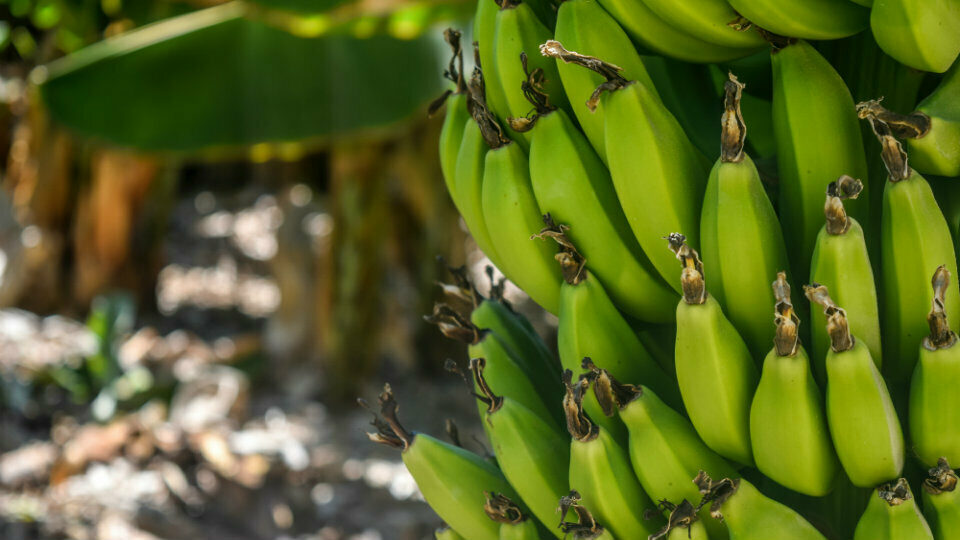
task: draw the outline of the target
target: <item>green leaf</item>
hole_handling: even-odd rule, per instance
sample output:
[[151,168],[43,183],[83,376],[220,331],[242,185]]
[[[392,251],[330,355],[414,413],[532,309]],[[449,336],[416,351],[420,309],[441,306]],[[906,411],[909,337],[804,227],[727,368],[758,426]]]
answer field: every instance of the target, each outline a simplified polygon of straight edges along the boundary
[[411,28],[410,8],[397,27],[398,13],[380,17],[373,27],[367,18],[338,18],[335,13],[320,19],[291,19],[235,2],[162,21],[90,46],[36,71],[34,79],[53,118],[81,134],[118,144],[148,150],[188,151],[269,142],[320,140],[393,125],[424,111],[424,106],[443,89],[441,74],[448,53],[437,30],[427,26],[438,18],[418,15],[412,19],[419,26]]

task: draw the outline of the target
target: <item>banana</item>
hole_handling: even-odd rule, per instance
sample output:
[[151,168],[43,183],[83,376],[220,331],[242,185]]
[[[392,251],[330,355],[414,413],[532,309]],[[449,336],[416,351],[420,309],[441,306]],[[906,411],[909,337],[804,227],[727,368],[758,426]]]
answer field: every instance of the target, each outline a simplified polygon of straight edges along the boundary
[[889,55],[899,62],[918,70],[942,73],[948,69],[960,53],[960,5],[954,0],[875,0],[870,13],[870,26],[877,44]]
[[710,65],[687,63],[659,56],[643,56],[643,62],[664,104],[681,125],[690,139],[704,157],[706,167],[710,166],[719,155],[719,147],[716,143],[716,117],[722,114],[723,108],[712,84],[712,74]]
[[589,378],[581,377],[574,385],[571,370],[564,372],[566,392],[563,402],[566,414],[568,430],[572,438],[570,453],[569,484],[583,494],[587,502],[585,506],[618,538],[642,538],[653,533],[660,525],[659,520],[648,520],[644,518],[645,510],[654,510],[655,506],[634,476],[627,453],[605,429],[594,424],[583,411],[582,400],[589,387]]
[[683,2],[668,0],[643,0],[644,5],[667,24],[689,35],[720,46],[734,48],[751,48],[758,50],[767,44],[758,32],[751,31],[749,22],[741,18],[725,0],[690,0]]
[[779,540],[825,540],[824,536],[800,515],[790,508],[765,496],[746,480],[741,478],[725,478],[715,483],[707,473],[700,471],[694,481],[703,495],[700,505],[705,507],[709,502],[711,517],[724,521],[729,531],[731,540],[765,540],[775,538]]
[[728,0],[732,7],[743,17],[764,29],[779,35],[805,39],[822,40],[838,39],[855,34],[868,27],[870,11],[847,0]]
[[444,526],[435,530],[434,536],[435,540],[464,540],[464,537],[452,529],[448,526]]
[[388,383],[379,397],[380,416],[375,414],[372,424],[377,432],[367,434],[372,441],[401,450],[402,459],[427,503],[453,529],[469,540],[499,540],[499,525],[490,519],[483,510],[486,492],[497,492],[512,498],[517,497],[516,493],[498,468],[474,453],[424,434],[407,431],[400,423],[397,415],[399,407]]
[[[862,227],[854,218],[847,216],[843,201],[858,197],[863,184],[858,180],[844,174],[828,185],[824,211],[827,221],[818,234],[811,261],[810,278],[812,282],[825,285],[831,292],[837,303],[843,306],[849,315],[851,332],[865,345],[878,368],[882,366],[879,310],[875,282]],[[831,342],[826,330],[826,316],[822,313],[812,309],[811,318],[811,349],[809,353],[814,366],[814,373],[821,386],[826,380],[825,358]]]
[[500,524],[499,535],[499,540],[540,540],[540,535],[537,525],[518,505],[502,494],[487,492],[484,510],[490,519]]
[[756,49],[749,47],[725,47],[700,39],[669,24],[661,18],[641,0],[600,0],[601,5],[617,20],[637,46],[657,54],[688,62],[703,63],[721,62],[749,56]]
[[460,45],[461,33],[451,28],[444,30],[444,37],[453,50],[452,57],[443,75],[455,85],[453,90],[448,90],[438,99],[433,102],[430,107],[431,116],[445,103],[447,108],[446,113],[439,137],[439,151],[441,170],[448,192],[452,195],[455,190],[455,174],[457,158],[461,144],[466,124],[470,117],[466,104],[467,98],[467,87],[464,79],[462,51]]
[[827,418],[834,446],[840,462],[852,483],[859,487],[872,487],[900,475],[904,465],[904,442],[899,420],[887,387],[866,345],[851,334],[846,312],[831,300],[826,286],[816,284],[804,286],[805,294],[810,301],[821,306],[827,318],[827,329],[831,342],[826,361],[827,384],[826,403]]
[[[773,86],[773,119],[779,176],[779,210],[782,221],[791,225],[784,231],[790,253],[798,255],[793,258],[795,276],[802,280],[809,276],[809,263],[823,219],[822,206],[824,189],[829,182],[844,173],[863,180],[867,178],[867,164],[852,96],[842,78],[824,57],[805,41],[798,40],[772,52]],[[847,212],[863,224],[869,225],[868,187],[864,185],[864,199],[849,202]]]
[[[581,496],[576,490],[571,490],[568,494],[560,499],[558,510],[561,515],[560,528],[564,535],[572,533],[572,540],[614,540],[613,535],[597,522],[589,511],[584,506],[580,504]],[[575,522],[567,521],[567,514],[572,511],[576,518]]]
[[722,456],[745,465],[753,465],[749,427],[751,403],[758,379],[756,366],[745,343],[725,316],[719,304],[705,289],[702,264],[696,251],[688,246],[682,234],[674,233],[669,236],[669,246],[684,267],[681,276],[684,295],[677,308],[676,366],[679,388],[691,422],[706,445]]
[[[568,0],[560,4],[554,38],[574,50],[583,51],[591,56],[603,58],[620,67],[625,78],[638,81],[656,94],[656,90],[643,61],[624,31],[596,0]],[[605,107],[590,111],[586,104],[586,98],[605,80],[604,76],[557,59],[557,67],[566,95],[572,99],[571,108],[585,135],[603,162],[607,163],[604,134]]]
[[558,433],[554,426],[515,399],[496,395],[484,376],[485,358],[473,358],[469,364],[477,390],[476,397],[486,408],[483,418],[484,426],[498,463],[505,476],[537,519],[545,525],[551,524],[555,513],[556,501],[568,490],[567,473],[569,469],[570,455],[566,434]]
[[927,117],[929,125],[915,136],[906,140],[913,167],[921,173],[952,177],[960,176],[960,62],[956,62],[937,87],[930,95],[923,99],[917,107],[917,112]]
[[[913,371],[918,357],[921,341],[927,330],[925,319],[933,299],[933,291],[925,285],[931,274],[938,266],[945,265],[950,275],[957,275],[956,256],[948,225],[926,180],[908,165],[907,155],[900,144],[893,136],[889,126],[874,115],[869,102],[858,105],[861,117],[867,119],[881,143],[883,159],[889,175],[884,190],[881,229],[881,258],[882,264],[881,283],[883,294],[884,373],[895,387],[905,385]],[[953,330],[957,331],[960,320],[960,295],[952,294],[945,297],[944,311]]]
[[[527,80],[527,64],[521,62],[521,53],[526,55],[530,70],[542,70],[544,88],[553,106],[562,107],[569,107],[557,69],[556,63],[536,54],[539,44],[552,38],[552,32],[538,20],[530,6],[520,0],[502,0],[501,9],[497,14],[493,67],[502,86],[506,99],[506,110],[503,114],[509,117],[524,117],[532,109],[521,88]],[[525,132],[512,131],[511,136],[525,148],[529,147],[531,134]]]
[[[905,478],[900,478],[894,482],[883,484],[876,488],[876,496],[871,496],[867,508],[858,523],[854,535],[854,540],[933,540],[932,531],[921,513]],[[879,3],[884,0],[875,0]]]
[[784,272],[780,272],[772,286],[777,300],[775,317],[776,329],[775,345],[764,361],[761,377],[750,409],[750,431],[754,459],[759,470],[776,482],[797,492],[816,497],[825,495],[831,491],[838,472],[837,458],[831,443],[821,395],[811,373],[808,357],[798,339],[799,317],[795,314],[790,299],[790,288]]
[[958,477],[951,468],[946,459],[940,458],[936,467],[929,469],[928,475],[924,480],[922,486],[922,495],[924,514],[936,540],[955,540],[960,537],[960,494],[957,490]]
[[537,114],[523,120],[528,124],[523,128],[532,132],[529,159],[533,190],[542,213],[551,215],[555,221],[570,226],[569,237],[591,262],[591,269],[619,308],[636,318],[648,322],[669,322],[674,317],[668,306],[677,300],[675,294],[660,277],[636,242],[620,207],[607,170],[584,136],[562,110],[552,108],[538,86],[538,70],[533,70],[524,91],[536,103]]
[[743,86],[731,73],[725,85],[725,111],[722,119],[721,156],[713,167],[708,181],[701,217],[701,254],[706,267],[710,269],[706,276],[706,287],[717,300],[756,358],[767,353],[774,333],[769,320],[769,308],[775,301],[772,291],[765,285],[781,269],[789,267],[780,224],[762,185],[754,162],[742,151],[747,131],[739,107]]
[[485,90],[486,102],[490,110],[500,122],[508,116],[508,109],[504,87],[494,66],[497,15],[500,8],[498,0],[477,0],[477,5],[474,17],[473,28],[473,37],[475,44],[475,62],[485,73]]
[[[620,204],[638,242],[662,278],[675,284],[675,263],[671,254],[662,249],[662,237],[675,230],[694,231],[689,241],[696,246],[700,212],[707,171],[701,164],[699,153],[671,113],[664,107],[655,90],[642,84],[629,82],[620,75],[617,67],[597,59],[566,50],[560,42],[552,40],[542,44],[541,53],[603,74],[606,80],[593,94],[587,104],[588,108],[605,108],[605,145],[610,174]],[[674,288],[678,293],[681,289],[677,283]],[[637,181],[638,173],[643,180]]]
[[[629,431],[629,451],[634,471],[647,494],[654,500],[695,500],[700,496],[697,487],[690,481],[700,469],[705,469],[719,476],[734,476],[735,472],[728,462],[707,447],[701,440],[688,420],[668,406],[647,387],[620,383],[606,371],[585,360],[584,367],[589,368],[595,394],[607,416],[617,412]],[[711,538],[726,538],[726,533],[722,524],[710,519],[704,522]]]
[[455,205],[479,248],[496,266],[500,266],[495,245],[487,230],[481,207],[485,157],[490,148],[477,121],[468,121],[465,126],[460,148],[457,157],[454,178],[454,188],[451,193]]
[[688,501],[684,498],[678,506],[666,501],[661,501],[658,506],[669,513],[668,522],[663,528],[648,537],[648,540],[708,540],[706,528],[697,516],[697,509]]
[[957,335],[949,326],[944,308],[950,273],[941,265],[935,273],[932,281],[934,294],[931,311],[927,318],[931,334],[924,338],[919,353],[919,358],[911,381],[909,407],[909,427],[914,450],[924,464],[932,465],[942,458],[955,463],[960,462],[960,408],[956,403],[956,392],[960,385],[960,348],[957,344]]

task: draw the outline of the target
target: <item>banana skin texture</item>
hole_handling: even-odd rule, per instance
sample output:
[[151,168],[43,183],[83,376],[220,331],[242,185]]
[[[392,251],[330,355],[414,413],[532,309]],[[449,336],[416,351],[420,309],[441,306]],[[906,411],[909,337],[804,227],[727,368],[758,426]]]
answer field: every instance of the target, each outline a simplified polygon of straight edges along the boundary
[[742,16],[764,29],[783,36],[817,40],[831,40],[854,35],[868,26],[870,11],[847,0],[728,0],[732,7]]
[[952,0],[875,0],[870,13],[870,26],[877,44],[889,55],[899,62],[918,70],[942,73],[952,65],[960,52],[960,4]]
[[758,33],[749,28],[743,32],[729,25],[740,17],[726,0],[689,0],[682,2],[670,0],[642,0],[645,5],[666,23],[691,36],[695,36],[716,45],[733,48],[753,48],[758,50],[767,44]]
[[933,534],[930,528],[917,505],[909,486],[903,477],[894,483],[884,484],[872,492],[867,508],[858,523],[854,535],[854,540],[933,540]]
[[686,244],[681,234],[670,234],[670,247],[683,265],[682,278],[684,295],[677,308],[677,328],[675,360],[679,388],[691,422],[706,445],[722,456],[741,464],[752,465],[753,461],[749,427],[750,407],[759,377],[755,363],[746,345],[724,314],[718,302],[706,292],[703,279],[703,268],[697,253]]
[[[823,196],[828,183],[845,174],[866,181],[868,172],[864,148],[853,99],[844,81],[825,58],[805,41],[800,40],[772,52],[773,88],[772,117],[776,142],[779,177],[779,210],[782,221],[791,225],[783,232],[794,263],[794,275],[804,281],[809,275],[809,263],[823,219]],[[846,212],[862,223],[869,224],[869,197],[866,184],[862,199],[849,200]]]
[[467,227],[481,251],[499,268],[500,260],[493,241],[488,232],[482,211],[482,186],[485,160],[489,147],[482,134],[477,122],[471,121],[465,125],[455,171],[455,188],[451,193],[454,202]]
[[930,124],[929,129],[924,136],[906,139],[911,166],[923,174],[927,174],[952,177],[960,176],[960,60],[949,71],[936,89],[917,106],[917,110],[928,116]]
[[453,195],[455,191],[455,177],[457,158],[463,137],[466,124],[471,119],[466,107],[466,94],[451,94],[446,101],[446,113],[439,137],[439,151],[441,170],[448,192]]
[[494,66],[497,14],[500,8],[495,0],[477,0],[477,7],[474,15],[473,30],[473,39],[477,44],[477,53],[479,57],[485,80],[485,98],[488,106],[501,123],[508,115],[508,109],[505,92],[500,78]]
[[529,158],[532,184],[541,212],[552,216],[554,221],[571,227],[567,234],[590,263],[590,267],[618,307],[634,317],[646,322],[668,322],[673,320],[672,306],[676,301],[676,294],[657,273],[636,242],[617,199],[609,174],[587,140],[561,109],[538,117],[533,130]]
[[924,515],[931,528],[935,540],[955,540],[960,538],[960,493],[957,489],[958,478],[946,459],[941,458],[938,462],[936,467],[931,468],[922,485],[922,496]]

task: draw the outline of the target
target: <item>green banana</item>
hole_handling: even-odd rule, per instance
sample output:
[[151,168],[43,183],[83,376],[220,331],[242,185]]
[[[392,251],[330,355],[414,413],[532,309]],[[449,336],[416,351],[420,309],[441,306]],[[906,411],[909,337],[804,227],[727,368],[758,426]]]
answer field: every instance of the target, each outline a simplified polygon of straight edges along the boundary
[[644,4],[667,24],[687,34],[719,46],[734,48],[751,48],[758,50],[767,44],[758,32],[750,31],[751,24],[740,17],[726,0],[689,0],[681,3],[671,0],[643,0]]
[[769,306],[775,302],[772,291],[765,285],[781,269],[789,267],[780,224],[762,185],[754,162],[742,151],[747,131],[739,107],[743,86],[731,73],[725,85],[725,110],[722,121],[721,155],[710,173],[701,216],[701,254],[707,268],[706,287],[721,305],[730,321],[739,332],[755,357],[765,355],[774,336],[769,320]]
[[[552,38],[552,32],[538,20],[530,6],[520,0],[501,0],[502,4],[501,10],[497,14],[495,44],[493,66],[505,94],[507,108],[503,115],[519,118],[526,116],[531,108],[521,88],[527,80],[528,61],[530,70],[541,69],[544,77],[543,86],[553,106],[569,107],[557,69],[556,63],[536,54],[539,44]],[[527,148],[530,144],[530,133],[513,131],[510,136]],[[521,63],[521,54],[525,54],[527,60]]]
[[706,445],[722,456],[747,466],[753,463],[749,424],[751,403],[758,379],[756,366],[745,343],[724,315],[722,309],[715,299],[707,294],[704,283],[703,266],[696,251],[688,246],[683,235],[673,232],[669,237],[669,246],[683,265],[681,276],[684,295],[677,308],[676,366],[679,388],[691,422]]
[[927,116],[928,122],[924,129],[913,137],[906,140],[913,167],[921,173],[953,177],[960,176],[960,62],[956,62],[937,87],[930,95],[923,99],[917,107],[917,112]]
[[[826,59],[807,42],[798,40],[772,52],[773,86],[773,118],[779,176],[779,210],[782,221],[791,225],[784,230],[790,253],[798,254],[793,259],[795,276],[805,280],[809,274],[809,263],[823,219],[822,206],[824,189],[829,181],[845,174],[862,179],[867,179],[867,164],[853,99],[843,80]],[[865,192],[864,200],[849,202],[847,211],[861,223],[869,224],[868,196]]]
[[773,538],[780,540],[825,540],[824,536],[800,515],[790,508],[765,496],[746,480],[741,478],[731,479],[726,477],[715,483],[707,473],[701,471],[694,480],[703,495],[700,506],[710,505],[710,515],[716,519],[722,519],[729,531],[731,540],[765,540]]
[[[881,256],[882,266],[881,281],[883,296],[884,373],[894,385],[905,385],[913,371],[918,357],[921,341],[927,330],[925,318],[933,299],[933,291],[925,285],[929,276],[939,265],[945,265],[950,275],[957,275],[957,265],[953,242],[948,225],[926,180],[908,165],[907,156],[901,145],[893,136],[889,126],[872,114],[869,102],[858,105],[861,116],[869,121],[883,148],[882,156],[889,175],[884,191],[881,227]],[[950,295],[945,298],[944,310],[953,330],[957,330],[960,323],[960,295]]]
[[435,530],[434,536],[435,540],[464,540],[464,537],[452,529],[448,526],[444,526]]
[[719,147],[716,140],[716,118],[722,114],[723,108],[712,84],[713,74],[710,65],[687,63],[659,56],[643,56],[643,62],[664,104],[681,125],[690,139],[704,156],[705,166],[709,167],[719,156]]
[[[589,511],[584,506],[580,504],[581,496],[576,490],[571,490],[568,494],[560,499],[558,510],[561,514],[560,528],[564,535],[572,533],[572,540],[614,540],[613,535],[597,522]],[[572,511],[576,518],[576,522],[567,522],[567,514]]]
[[960,537],[960,494],[957,490],[958,478],[950,466],[946,459],[940,458],[936,467],[929,469],[928,475],[924,480],[922,486],[922,498],[925,517],[932,530],[934,540],[955,540]]
[[749,56],[756,49],[749,47],[727,47],[708,42],[674,27],[659,17],[641,0],[600,0],[601,5],[617,20],[637,46],[657,54],[688,62],[703,63],[721,62]]
[[591,268],[619,308],[636,318],[648,322],[669,322],[674,317],[669,307],[676,299],[675,293],[660,277],[636,242],[620,207],[607,170],[586,139],[562,110],[552,110],[537,87],[538,71],[534,70],[525,91],[537,104],[537,114],[528,120],[532,133],[529,157],[533,190],[542,213],[551,215],[556,222],[571,226],[569,236],[591,263]]
[[660,525],[659,520],[648,520],[644,518],[645,509],[656,508],[635,477],[627,453],[605,429],[594,424],[583,411],[582,402],[585,393],[589,388],[589,378],[581,377],[574,385],[571,370],[564,372],[566,392],[563,402],[566,414],[568,431],[572,437],[570,448],[569,484],[583,494],[588,502],[585,506],[618,538],[641,538],[651,535]]
[[954,0],[875,0],[870,13],[870,26],[877,44],[889,55],[899,62],[918,70],[942,73],[948,69],[960,53],[960,5]]
[[[565,434],[558,433],[553,425],[515,399],[496,395],[483,375],[487,363],[484,358],[473,358],[470,363],[479,402],[486,406],[483,423],[498,463],[504,475],[536,518],[545,525],[551,524],[555,514],[556,502],[568,489],[567,475],[570,459],[568,442]],[[550,528],[559,537],[557,530]]]
[[[698,246],[696,235],[699,231],[699,217],[707,171],[701,164],[699,153],[678,122],[662,103],[653,88],[624,79],[618,72],[617,67],[597,59],[566,50],[560,42],[551,39],[541,46],[542,53],[598,72],[608,79],[593,94],[586,105],[593,110],[598,104],[605,109],[605,145],[610,174],[620,204],[638,242],[662,278],[675,284],[675,263],[671,254],[662,249],[662,237],[671,231],[682,230],[695,232],[689,241]],[[637,181],[638,173],[644,178],[642,182]],[[681,289],[677,283],[674,288],[678,293]]]
[[[932,280],[934,295],[931,310],[927,318],[931,334],[923,339],[917,364],[911,381],[909,407],[909,427],[914,450],[924,464],[932,465],[942,458],[955,463],[960,461],[960,408],[957,404],[956,392],[960,385],[960,348],[957,344],[957,335],[949,326],[944,308],[950,273],[941,265],[935,273]],[[957,294],[955,288],[952,297]]]
[[921,513],[905,478],[900,478],[896,481],[876,487],[876,496],[871,496],[867,508],[858,523],[854,535],[854,540],[933,540],[932,531]]
[[540,540],[540,534],[537,525],[518,505],[502,494],[487,492],[484,510],[488,517],[499,524],[499,540]]
[[904,465],[904,442],[899,420],[887,387],[866,345],[851,334],[846,312],[831,300],[826,286],[815,284],[803,287],[809,301],[821,306],[827,318],[827,329],[831,342],[826,361],[827,384],[826,401],[827,418],[834,446],[840,462],[852,483],[859,487],[872,487],[900,475]]
[[706,528],[697,516],[697,508],[684,498],[678,506],[666,501],[661,501],[658,506],[669,513],[668,522],[663,528],[648,537],[648,540],[709,540]]
[[444,442],[425,434],[407,431],[401,426],[397,414],[399,408],[388,383],[379,397],[380,416],[375,415],[372,424],[376,428],[376,433],[367,433],[370,440],[401,450],[402,459],[427,503],[454,530],[464,535],[469,540],[499,540],[499,524],[490,520],[483,510],[486,492],[498,492],[510,497],[517,497],[516,493],[499,469],[483,458],[460,447]]
[[825,495],[832,490],[838,471],[837,458],[831,443],[821,395],[812,375],[807,355],[798,339],[799,320],[790,301],[790,288],[784,272],[780,272],[772,286],[777,300],[775,317],[776,327],[775,345],[764,361],[761,377],[750,409],[750,431],[754,459],[759,470],[776,482],[797,492],[816,497]]
[[784,36],[817,40],[831,40],[853,35],[866,28],[869,23],[870,11],[847,0],[728,0],[731,5],[739,14],[767,31]]
[[464,79],[462,50],[460,46],[461,32],[449,28],[444,31],[444,37],[453,50],[452,57],[443,75],[455,84],[454,90],[448,90],[437,100],[432,103],[430,107],[431,115],[445,103],[447,109],[439,137],[439,151],[441,170],[448,192],[452,195],[455,191],[455,175],[457,159],[463,136],[465,127],[470,118],[470,114],[467,109],[466,102],[468,98],[466,83]]
[[[828,185],[824,211],[827,221],[818,234],[811,261],[810,278],[812,282],[827,286],[838,304],[843,305],[850,316],[850,330],[865,345],[878,368],[882,365],[879,312],[876,287],[862,227],[854,218],[847,216],[843,201],[858,197],[863,184],[858,180],[844,175]],[[814,309],[811,314],[811,347],[810,354],[814,367],[814,373],[821,386],[826,380],[825,358],[831,341],[826,330],[826,316]]]
[[[554,38],[574,50],[581,51],[592,56],[603,58],[620,67],[625,78],[638,81],[656,94],[656,90],[642,59],[619,24],[610,16],[596,0],[568,0],[560,4]],[[591,110],[587,107],[585,97],[590,95],[605,80],[603,76],[557,59],[557,67],[566,95],[572,99],[571,108],[585,135],[603,162],[607,163],[604,134],[605,108]]]
[[[590,369],[595,394],[607,416],[617,412],[629,431],[629,451],[633,468],[644,489],[653,500],[697,500],[699,492],[691,480],[699,470],[705,469],[719,476],[734,476],[735,472],[731,465],[704,444],[688,420],[668,406],[647,387],[620,383],[607,372],[586,361],[584,366]],[[726,532],[721,523],[710,520],[704,522],[711,538],[726,538]]]
[[497,16],[500,9],[499,3],[495,0],[477,0],[477,5],[474,17],[473,28],[473,38],[476,45],[475,60],[486,76],[485,92],[486,102],[489,108],[499,121],[503,121],[508,115],[508,108],[504,88],[494,65]]
[[454,189],[451,193],[454,202],[477,245],[484,254],[499,267],[499,259],[494,243],[487,230],[481,207],[485,157],[490,148],[477,122],[471,121],[466,124],[457,158],[454,179]]

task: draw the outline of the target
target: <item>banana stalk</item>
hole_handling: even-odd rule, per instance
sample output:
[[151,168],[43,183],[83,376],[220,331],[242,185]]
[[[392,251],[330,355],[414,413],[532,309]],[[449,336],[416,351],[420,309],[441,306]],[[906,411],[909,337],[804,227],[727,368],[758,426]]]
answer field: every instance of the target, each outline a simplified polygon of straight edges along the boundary
[[864,513],[861,517],[854,534],[854,540],[933,540],[933,534],[917,505],[906,479],[900,478],[895,482],[884,484],[876,488],[876,496],[872,496]]
[[935,540],[955,540],[960,538],[960,494],[957,490],[958,477],[951,468],[947,460],[940,457],[936,467],[929,469],[928,475],[924,480],[922,486],[922,495],[924,514],[931,529]]

